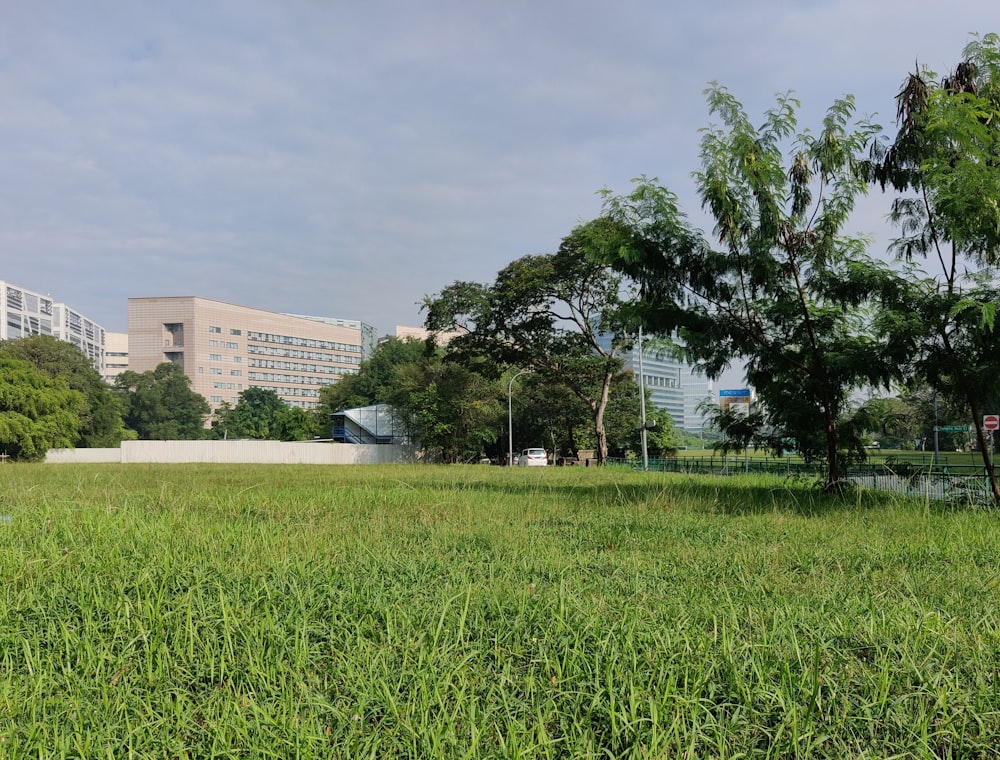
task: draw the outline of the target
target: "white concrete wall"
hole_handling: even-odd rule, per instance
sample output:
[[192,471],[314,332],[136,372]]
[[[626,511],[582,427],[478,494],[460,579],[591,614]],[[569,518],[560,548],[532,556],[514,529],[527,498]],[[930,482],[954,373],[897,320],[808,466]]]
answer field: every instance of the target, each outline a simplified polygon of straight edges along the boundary
[[111,462],[117,463],[121,461],[121,450],[117,448],[80,448],[78,449],[53,449],[48,451],[45,458],[45,463],[88,463]]
[[255,441],[123,441],[120,449],[55,449],[47,452],[46,463],[81,463],[104,462],[139,463],[226,463],[269,464],[376,464],[415,461],[415,453],[408,447],[389,445],[360,445],[333,443]]

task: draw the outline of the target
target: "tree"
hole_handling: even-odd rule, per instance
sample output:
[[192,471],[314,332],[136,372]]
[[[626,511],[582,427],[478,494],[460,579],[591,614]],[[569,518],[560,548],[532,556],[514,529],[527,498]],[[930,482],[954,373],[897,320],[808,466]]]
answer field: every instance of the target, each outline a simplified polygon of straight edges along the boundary
[[[901,235],[892,246],[904,268],[897,276],[885,279],[880,296],[884,311],[879,325],[887,337],[886,348],[913,378],[925,379],[942,397],[963,397],[974,428],[995,503],[1000,501],[1000,490],[982,423],[984,401],[999,397],[1000,345],[994,327],[1000,292],[993,270],[1000,257],[1000,81],[1000,37],[992,33],[969,43],[957,68],[938,83],[933,72],[923,69],[910,74],[897,97],[898,132],[891,143],[872,142],[869,179],[900,194],[892,202],[891,218],[900,226]],[[930,274],[915,264],[928,261],[932,268]]]
[[260,440],[277,439],[276,422],[278,415],[288,406],[274,390],[257,387],[250,387],[240,393],[238,402],[235,406],[222,408],[216,412],[217,420],[215,424],[216,433],[226,438],[239,438]]
[[52,377],[37,369],[31,363],[4,355],[0,359],[0,446],[5,454],[15,459],[34,460],[42,459],[50,448],[72,448],[78,439],[80,425],[80,413],[87,407],[83,394],[70,388],[66,380],[60,377]]
[[411,338],[401,339],[391,337],[379,343],[370,359],[361,363],[357,374],[342,376],[337,382],[320,389],[320,403],[314,413],[317,427],[328,431],[330,415],[345,410],[377,404],[386,403],[396,390],[397,374],[400,367],[417,362],[430,349],[422,342]]
[[643,177],[626,196],[605,195],[604,217],[618,228],[601,255],[639,283],[641,295],[634,312],[652,334],[678,335],[685,359],[699,363],[710,378],[717,378],[730,362],[740,358],[761,402],[750,419],[722,419],[732,443],[782,449],[791,437],[803,455],[826,463],[825,490],[839,490],[839,459],[842,448],[864,451],[852,429],[842,429],[850,393],[860,386],[885,384],[893,371],[881,358],[870,332],[871,279],[879,277],[880,267],[864,256],[865,241],[845,235],[842,230],[866,184],[857,171],[859,157],[878,127],[865,121],[853,122],[854,100],[844,97],[829,108],[819,134],[797,130],[796,100],[781,96],[759,129],[752,126],[742,107],[728,91],[714,84],[707,91],[710,110],[723,124],[705,129],[701,144],[702,170],[694,174],[704,208],[712,214],[720,251],[686,220],[673,193]]
[[477,461],[488,446],[498,439],[505,410],[499,402],[500,390],[497,383],[461,363],[443,360],[440,351],[423,356],[420,360],[397,366],[394,388],[387,399],[399,416],[408,421],[412,440],[419,440],[425,450],[439,450],[445,462]]
[[80,412],[80,431],[76,445],[82,448],[117,447],[126,435],[119,400],[108,385],[104,382],[88,357],[74,345],[51,336],[36,335],[3,342],[0,347],[3,353],[16,359],[28,361],[36,368],[52,378],[60,377],[65,379],[70,388],[83,394],[85,403]]
[[[675,455],[678,446],[676,430],[668,410],[653,408],[647,398],[647,414],[646,446],[648,457],[661,458]],[[635,453],[641,452],[641,428],[633,425],[627,439],[628,450]]]
[[605,416],[614,380],[622,371],[621,351],[630,345],[632,338],[621,318],[623,280],[591,252],[602,245],[606,230],[602,219],[577,227],[562,243],[556,254],[529,255],[516,260],[500,271],[492,285],[455,281],[438,295],[425,299],[426,327],[433,332],[462,331],[449,342],[449,354],[457,358],[483,357],[496,366],[529,369],[544,377],[556,378],[585,404],[590,411],[599,463],[605,461],[608,451]]
[[124,419],[127,426],[136,432],[141,440],[190,440],[205,437],[204,421],[210,411],[209,403],[199,394],[191,390],[190,381],[179,364],[164,362],[151,371],[140,373],[129,371],[121,373],[116,379],[115,387],[122,395],[125,412]]
[[308,440],[316,436],[319,429],[316,415],[308,412],[300,407],[286,405],[275,415],[274,426],[274,437],[281,441],[299,441]]

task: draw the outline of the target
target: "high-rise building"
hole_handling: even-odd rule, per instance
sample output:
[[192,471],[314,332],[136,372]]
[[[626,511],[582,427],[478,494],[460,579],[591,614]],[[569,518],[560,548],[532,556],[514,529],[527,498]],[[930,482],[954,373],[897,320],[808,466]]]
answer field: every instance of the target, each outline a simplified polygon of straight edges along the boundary
[[105,375],[105,329],[66,304],[55,301],[51,295],[36,292],[1,280],[2,296],[0,300],[0,340],[14,339],[36,335],[49,335],[77,346],[93,363],[98,372]]
[[[638,341],[621,355],[625,370],[632,373],[636,383],[649,390],[649,398],[655,408],[669,411],[674,428],[697,432],[701,429],[703,418],[697,407],[699,403],[712,397],[712,383],[694,367],[677,358],[659,341],[646,339],[643,343],[640,375],[640,359]],[[610,349],[612,336],[605,334],[597,337],[604,350]]]
[[288,404],[308,409],[317,406],[321,388],[348,374],[356,374],[362,361],[370,357],[378,341],[375,328],[359,321],[278,313],[191,296],[128,298],[128,369],[144,373],[167,361],[178,363],[191,381],[192,389],[206,398],[213,410],[225,402],[235,406],[241,391],[251,387],[271,389]]

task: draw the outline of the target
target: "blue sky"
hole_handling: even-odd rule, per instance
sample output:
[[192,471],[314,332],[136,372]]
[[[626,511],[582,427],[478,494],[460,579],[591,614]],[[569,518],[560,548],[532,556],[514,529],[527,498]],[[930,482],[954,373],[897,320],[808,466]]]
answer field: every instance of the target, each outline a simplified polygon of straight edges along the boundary
[[[128,296],[195,295],[265,309],[360,319],[385,332],[422,321],[417,303],[457,279],[490,282],[498,270],[521,255],[554,251],[575,225],[600,213],[599,189],[625,191],[638,174],[657,177],[680,195],[682,204],[697,221],[700,209],[689,176],[698,166],[698,129],[709,122],[702,90],[714,79],[730,88],[756,120],[780,92],[793,91],[802,102],[802,126],[816,127],[826,106],[846,92],[856,95],[859,112],[892,127],[895,92],[917,61],[941,72],[955,64],[972,33],[999,31],[995,0],[958,0],[945,6],[929,0],[773,0],[712,2],[520,0],[490,3],[461,1],[229,0],[199,2],[5,1],[0,29],[0,262],[0,279],[53,294],[113,331],[125,331]],[[887,199],[878,194],[864,202],[852,231],[874,235],[876,248],[884,249]]]

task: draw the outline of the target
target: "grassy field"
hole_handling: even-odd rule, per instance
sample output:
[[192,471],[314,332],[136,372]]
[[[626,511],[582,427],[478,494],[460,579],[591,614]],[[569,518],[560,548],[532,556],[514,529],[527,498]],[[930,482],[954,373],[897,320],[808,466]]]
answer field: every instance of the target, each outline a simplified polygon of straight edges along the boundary
[[177,466],[0,465],[0,758],[353,758],[1000,757],[1000,522],[995,514],[863,494],[840,502],[783,480],[692,478],[596,468]]

